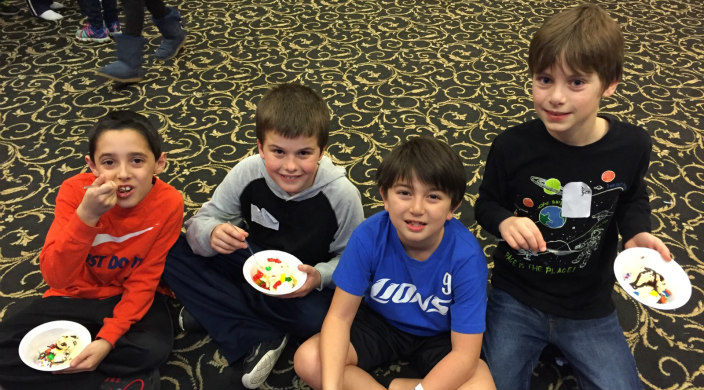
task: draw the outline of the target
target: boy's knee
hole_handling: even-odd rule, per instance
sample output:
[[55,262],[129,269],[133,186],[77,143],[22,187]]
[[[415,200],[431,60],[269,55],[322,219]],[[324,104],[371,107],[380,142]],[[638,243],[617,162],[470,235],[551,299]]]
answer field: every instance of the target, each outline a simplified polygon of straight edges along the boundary
[[319,333],[306,341],[296,350],[294,357],[294,369],[297,375],[308,385],[314,389],[320,389],[322,384],[319,342]]

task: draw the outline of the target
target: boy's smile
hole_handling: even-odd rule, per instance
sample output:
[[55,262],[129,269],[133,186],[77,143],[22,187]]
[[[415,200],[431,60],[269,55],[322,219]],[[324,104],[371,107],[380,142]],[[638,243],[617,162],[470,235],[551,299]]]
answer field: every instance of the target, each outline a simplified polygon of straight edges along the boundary
[[600,99],[611,96],[616,90],[617,80],[605,87],[595,72],[585,73],[577,72],[566,66],[555,65],[534,75],[532,88],[534,105],[537,114],[553,137],[564,143],[575,146],[583,146],[594,142],[601,138],[608,129],[605,122],[597,117]]
[[385,210],[389,213],[390,220],[396,229],[400,240],[408,255],[417,260],[425,260],[432,254],[442,241],[445,222],[453,217],[450,196],[442,191],[431,187],[417,179],[414,175],[410,182],[398,181],[390,188],[382,192]]
[[86,160],[93,174],[97,176],[102,174],[117,185],[116,193],[117,205],[123,208],[130,208],[136,206],[149,192],[153,185],[153,176],[163,171],[166,160],[165,153],[156,159],[146,139],[138,131],[128,129],[120,130],[107,130],[100,135],[97,141],[94,155],[95,161],[86,156]]
[[257,141],[259,153],[264,160],[266,168],[268,174],[280,188],[290,195],[299,193],[313,185],[318,167],[318,163],[323,155],[324,147],[322,150],[317,144],[317,138],[313,136],[309,137],[286,138],[274,131],[267,131],[263,144]]

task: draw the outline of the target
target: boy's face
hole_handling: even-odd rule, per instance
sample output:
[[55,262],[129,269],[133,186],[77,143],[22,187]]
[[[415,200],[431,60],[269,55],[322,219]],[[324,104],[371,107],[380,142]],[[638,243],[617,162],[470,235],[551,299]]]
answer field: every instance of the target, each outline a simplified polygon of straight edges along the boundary
[[445,222],[453,217],[453,210],[450,196],[443,191],[431,187],[417,179],[414,174],[412,181],[408,182],[397,180],[392,187],[381,191],[385,209],[389,214],[390,220],[396,229],[401,242],[409,256],[419,260],[425,260],[438,246],[442,240]]
[[534,74],[532,90],[534,106],[537,114],[553,137],[564,143],[577,146],[585,145],[600,139],[603,133],[597,125],[597,115],[600,99],[611,96],[616,90],[617,80],[605,87],[596,73],[579,73],[566,66],[559,66],[555,65],[547,70]]
[[267,131],[263,144],[257,141],[259,153],[264,160],[266,168],[268,174],[280,188],[290,195],[298,193],[312,186],[314,182],[318,167],[318,163],[323,155],[324,149],[317,146],[317,138],[313,136],[309,137],[285,138],[274,131]]
[[155,174],[161,173],[164,169],[166,161],[166,156],[164,152],[156,159],[147,141],[138,131],[128,129],[108,130],[100,134],[97,140],[94,155],[95,161],[91,160],[89,156],[84,157],[92,172],[96,177],[102,174],[117,184],[117,205],[123,208],[130,208],[136,206],[149,192],[153,185],[152,179]]

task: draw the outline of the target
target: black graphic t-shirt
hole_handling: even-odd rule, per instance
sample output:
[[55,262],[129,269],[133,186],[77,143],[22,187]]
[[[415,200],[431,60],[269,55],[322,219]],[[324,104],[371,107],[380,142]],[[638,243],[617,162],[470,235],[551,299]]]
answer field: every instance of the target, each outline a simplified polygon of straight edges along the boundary
[[619,233],[625,241],[640,232],[650,231],[650,211],[644,178],[649,162],[651,143],[649,135],[641,128],[618,121],[612,117],[605,117],[610,123],[608,132],[596,143],[579,147],[564,144],[551,137],[540,120],[534,120],[507,130],[495,138],[490,150],[476,208],[476,218],[483,228],[500,238],[499,223],[512,215],[530,218],[539,228],[547,244],[548,252],[535,253],[524,250],[514,250],[501,240],[493,256],[495,264],[491,284],[508,292],[518,300],[548,313],[571,318],[596,318],[609,314],[614,308],[610,297],[614,285],[613,266]]

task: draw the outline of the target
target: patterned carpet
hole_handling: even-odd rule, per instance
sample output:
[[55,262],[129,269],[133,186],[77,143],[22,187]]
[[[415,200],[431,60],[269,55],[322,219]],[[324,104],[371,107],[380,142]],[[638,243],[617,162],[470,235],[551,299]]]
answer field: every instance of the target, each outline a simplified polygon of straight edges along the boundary
[[[144,113],[160,125],[168,153],[168,168],[160,177],[184,193],[187,217],[194,213],[235,163],[256,151],[253,115],[256,102],[269,85],[293,81],[307,84],[320,91],[335,114],[328,153],[336,163],[345,166],[362,193],[366,216],[380,210],[381,200],[373,183],[374,170],[384,154],[408,137],[429,134],[447,141],[462,155],[471,181],[459,216],[491,254],[495,239],[477,227],[472,210],[490,142],[503,129],[533,116],[525,57],[530,36],[546,17],[578,2],[564,0],[466,1],[416,0],[265,0],[261,1],[185,0],[179,5],[189,34],[184,52],[170,63],[157,63],[151,54],[160,40],[150,19],[145,32],[150,41],[146,63],[147,80],[135,86],[115,86],[93,75],[94,70],[114,59],[113,44],[86,44],[72,39],[82,20],[75,0],[65,0],[64,19],[58,23],[44,22],[27,14],[0,18],[0,320],[15,313],[46,289],[39,272],[38,255],[51,222],[56,189],[63,180],[85,169],[86,129],[108,110],[126,107]],[[640,305],[615,286],[614,297],[622,324],[647,389],[704,389],[704,169],[704,6],[701,0],[599,1],[621,23],[627,42],[626,76],[616,95],[603,103],[603,111],[645,127],[654,140],[652,163],[647,178],[653,213],[654,233],[666,242],[693,282],[692,299],[682,308],[664,312]],[[239,388],[239,367],[229,367],[207,335],[184,333],[177,335],[171,359],[161,369],[163,390]],[[545,355],[533,378],[535,389],[574,389],[577,385],[568,366],[555,365],[552,352]],[[298,389],[307,387],[294,376],[291,366],[292,344],[263,388]],[[389,378],[409,369],[403,362],[375,370],[375,376]],[[12,4],[25,8],[20,0],[8,0]]]

